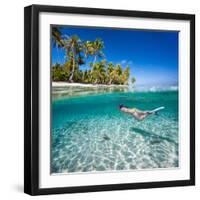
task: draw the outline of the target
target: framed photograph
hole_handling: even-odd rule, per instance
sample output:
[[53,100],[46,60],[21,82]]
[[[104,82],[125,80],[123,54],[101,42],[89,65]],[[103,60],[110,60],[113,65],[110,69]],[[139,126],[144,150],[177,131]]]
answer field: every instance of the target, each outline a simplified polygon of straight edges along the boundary
[[25,56],[25,78],[24,85],[25,89],[24,138],[24,192],[33,195],[101,191],[179,186],[195,185],[195,15],[184,14],[116,10],[89,8],[34,5],[25,8],[25,26],[24,30],[25,42],[24,50]]

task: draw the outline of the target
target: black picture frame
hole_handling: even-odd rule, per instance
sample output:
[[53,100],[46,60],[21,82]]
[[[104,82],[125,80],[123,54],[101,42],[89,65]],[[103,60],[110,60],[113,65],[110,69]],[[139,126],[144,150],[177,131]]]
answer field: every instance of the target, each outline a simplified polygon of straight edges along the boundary
[[[24,8],[24,14],[24,192],[31,195],[38,195],[55,194],[66,193],[89,192],[132,189],[152,188],[165,187],[180,186],[195,185],[195,15],[187,14],[164,13],[158,12],[129,11],[123,10],[100,9],[94,8],[69,7],[38,5],[32,5]],[[67,13],[84,14],[108,16],[119,16],[132,17],[149,18],[160,19],[183,20],[188,20],[190,24],[190,179],[188,180],[166,181],[156,182],[134,183],[120,184],[98,185],[74,187],[39,188],[39,12],[62,13]]]

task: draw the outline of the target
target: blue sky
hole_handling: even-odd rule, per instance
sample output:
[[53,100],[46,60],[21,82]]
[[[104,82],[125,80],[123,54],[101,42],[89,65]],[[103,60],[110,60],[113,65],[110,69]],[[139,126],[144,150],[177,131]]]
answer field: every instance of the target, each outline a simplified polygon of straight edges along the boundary
[[[61,29],[62,33],[70,36],[75,34],[79,36],[82,41],[87,40],[94,40],[97,38],[101,38],[104,42],[105,47],[103,50],[105,57],[106,61],[111,61],[115,64],[120,63],[124,68],[128,64],[131,70],[131,76],[136,77],[136,81],[137,85],[177,85],[178,81],[178,32],[155,31],[139,30],[135,30],[103,28],[75,27],[66,26]],[[64,50],[58,50],[52,46],[52,63],[54,64],[57,62],[62,63],[66,62],[64,58],[65,54]],[[89,67],[83,65],[80,69],[86,69]]]

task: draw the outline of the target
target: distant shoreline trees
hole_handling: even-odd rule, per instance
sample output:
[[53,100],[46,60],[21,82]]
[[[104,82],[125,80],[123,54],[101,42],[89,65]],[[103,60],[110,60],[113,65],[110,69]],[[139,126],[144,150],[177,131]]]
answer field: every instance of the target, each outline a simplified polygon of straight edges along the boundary
[[[104,44],[102,40],[98,38],[94,41],[82,41],[77,35],[67,36],[62,36],[61,31],[56,27],[52,27],[52,44],[58,48],[63,48],[66,53],[66,63],[62,64],[57,63],[52,66],[52,80],[55,81],[76,82],[80,83],[105,84],[109,84],[107,85],[113,84],[128,85],[130,74],[130,67],[127,65],[124,70],[120,64],[115,65],[111,62],[104,59],[105,56],[103,52]],[[79,66],[84,64],[90,66],[90,68],[86,70],[81,70]],[[132,77],[130,82],[134,83],[136,78]],[[88,63],[89,56],[93,61],[93,62]],[[97,62],[100,58],[102,59]]]

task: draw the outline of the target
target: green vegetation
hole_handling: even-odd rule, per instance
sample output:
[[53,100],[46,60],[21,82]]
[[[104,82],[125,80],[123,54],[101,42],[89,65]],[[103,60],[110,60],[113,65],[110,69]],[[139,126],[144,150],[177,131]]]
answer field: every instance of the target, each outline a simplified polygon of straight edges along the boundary
[[[65,59],[66,57],[66,62],[63,64],[59,64],[57,63],[52,66],[52,81],[58,81],[75,82],[82,83],[105,84],[120,84],[127,85],[129,80],[130,74],[130,67],[128,66],[123,70],[122,66],[119,64],[114,65],[112,62],[105,61],[105,56],[103,52],[104,44],[102,40],[98,38],[94,41],[83,41],[76,35],[72,35],[71,37],[67,36],[62,36],[61,31],[55,26],[52,30],[52,43],[57,49],[62,48],[65,50],[66,54]],[[80,65],[84,64],[90,66],[90,70],[80,70]],[[134,83],[136,79],[131,77],[131,82]],[[93,62],[88,63],[88,60],[93,60]]]

